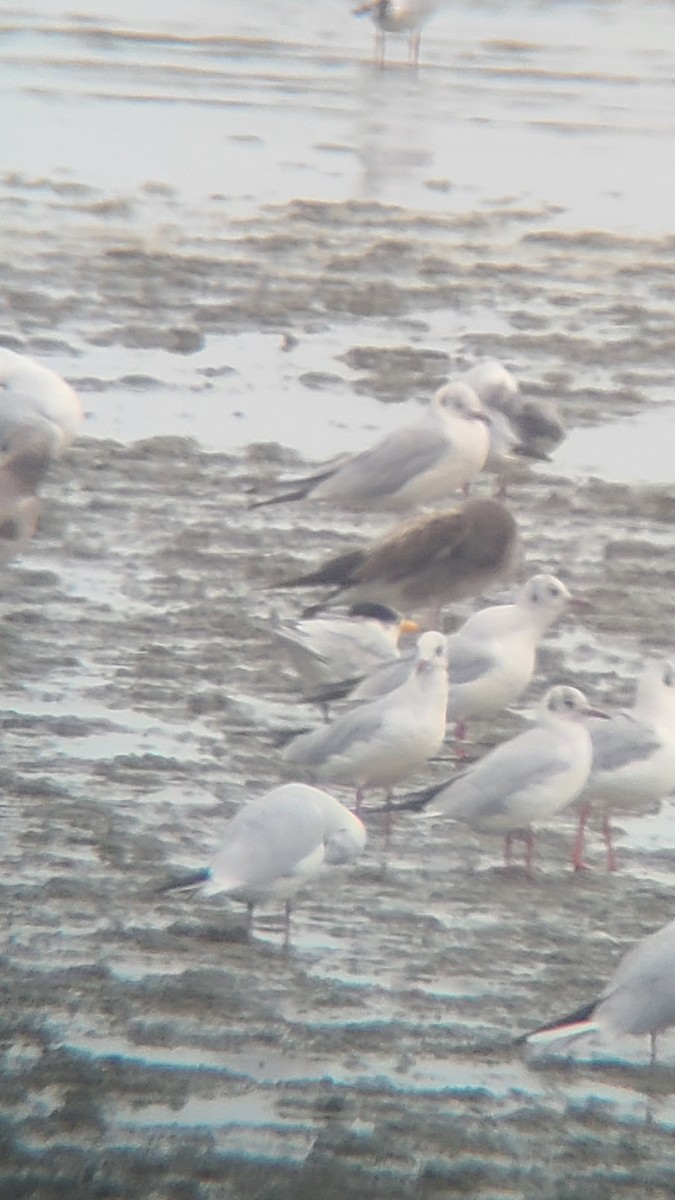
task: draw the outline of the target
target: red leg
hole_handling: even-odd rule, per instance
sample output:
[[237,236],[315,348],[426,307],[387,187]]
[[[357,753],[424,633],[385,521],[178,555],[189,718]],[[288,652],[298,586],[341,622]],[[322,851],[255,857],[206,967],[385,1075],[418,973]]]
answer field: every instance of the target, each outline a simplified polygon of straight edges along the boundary
[[454,731],[455,747],[455,755],[458,760],[463,760],[466,756],[466,751],[464,743],[466,737],[467,725],[465,721],[461,720],[456,723]]
[[584,844],[585,838],[585,831],[592,809],[592,805],[590,801],[585,801],[581,806],[579,815],[579,819],[572,855],[572,864],[575,871],[580,871],[586,869],[586,865],[583,859]]

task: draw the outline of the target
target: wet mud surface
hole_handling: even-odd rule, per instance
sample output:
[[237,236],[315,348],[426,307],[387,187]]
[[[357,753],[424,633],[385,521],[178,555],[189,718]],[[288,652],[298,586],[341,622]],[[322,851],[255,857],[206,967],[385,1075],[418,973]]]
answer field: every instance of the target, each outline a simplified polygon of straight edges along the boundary
[[[571,427],[648,414],[673,397],[675,240],[669,236],[560,228],[554,208],[508,199],[445,216],[368,201],[293,201],[225,222],[218,196],[192,208],[159,184],[121,194],[61,179],[11,175],[0,183],[0,270],[8,322],[2,339],[57,366],[80,391],[92,416],[83,436],[49,478],[40,533],[26,555],[5,572],[2,590],[2,874],[0,878],[0,1200],[112,1197],[177,1200],[478,1196],[557,1200],[672,1195],[675,1039],[664,1036],[659,1066],[648,1069],[646,1044],[575,1045],[570,1057],[534,1055],[513,1044],[515,1036],[597,993],[625,948],[672,916],[675,826],[668,803],[660,815],[623,823],[620,873],[607,875],[598,831],[589,843],[590,871],[575,877],[568,866],[574,814],[541,833],[537,876],[502,867],[499,844],[433,818],[400,814],[388,832],[381,813],[368,813],[368,848],[355,868],[326,874],[301,897],[286,950],[279,913],[262,913],[250,937],[238,905],[155,894],[170,875],[207,862],[235,808],[281,781],[278,733],[320,718],[300,703],[295,679],[274,641],[274,620],[297,614],[305,599],[274,591],[273,582],[388,528],[389,520],[302,506],[248,511],[247,502],[308,463],[298,430],[264,436],[274,400],[299,400],[342,436],[344,412],[372,398],[392,404],[428,396],[453,366],[489,354],[508,362],[531,393],[558,400]],[[553,461],[513,478],[508,495],[526,544],[523,574],[552,570],[592,603],[582,622],[568,618],[547,639],[525,710],[551,682],[575,682],[598,704],[627,704],[645,654],[672,650],[675,485],[621,484],[563,471]],[[180,417],[208,403],[222,433],[215,449],[186,436],[135,438],[133,413],[154,405]],[[521,727],[521,714],[475,728],[475,754]],[[123,402],[130,422],[117,439],[100,436],[109,408]],[[649,444],[636,441],[636,478],[648,475]],[[436,762],[411,785],[448,774],[448,762]],[[370,417],[353,420],[365,442],[375,436]],[[447,610],[448,630],[472,607]]]
[[[278,913],[265,914],[249,938],[238,906],[153,894],[171,873],[206,861],[234,807],[281,780],[274,740],[279,730],[308,720],[269,627],[273,612],[295,612],[296,602],[264,588],[287,569],[355,536],[345,517],[307,511],[248,513],[245,497],[270,467],[258,455],[222,456],[180,439],[122,445],[82,439],[52,478],[42,531],[30,552],[6,574],[3,628],[3,822],[2,1193],[8,1197],[416,1195],[547,1196],[668,1194],[672,1161],[672,1051],[650,1072],[640,1042],[581,1055],[581,1064],[531,1060],[512,1044],[513,1035],[596,992],[625,946],[672,915],[673,846],[620,843],[623,871],[606,875],[599,840],[591,842],[592,871],[574,878],[568,864],[571,818],[542,833],[537,878],[501,868],[498,845],[433,819],[400,814],[388,836],[380,814],[370,814],[368,851],[355,869],[325,875],[299,903],[287,952]],[[566,622],[546,646],[540,680],[574,679],[598,700],[630,698],[628,676],[643,651],[669,648],[673,492],[527,480],[514,486],[512,504],[524,529],[528,567],[558,570],[593,603],[584,625]],[[515,716],[476,732],[487,745],[517,728]],[[438,762],[420,780],[449,770]]]

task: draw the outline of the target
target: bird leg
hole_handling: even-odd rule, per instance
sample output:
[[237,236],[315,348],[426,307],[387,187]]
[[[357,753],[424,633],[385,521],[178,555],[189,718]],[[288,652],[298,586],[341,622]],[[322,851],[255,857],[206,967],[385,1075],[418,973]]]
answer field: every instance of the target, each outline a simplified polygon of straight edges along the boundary
[[356,790],[355,811],[359,818],[361,814],[363,801],[365,793],[365,789],[360,787]]
[[513,841],[519,839],[523,841],[525,845],[525,856],[524,863],[526,872],[530,878],[533,874],[534,852],[534,835],[530,829],[508,831],[504,836],[504,862],[506,866],[510,866],[512,862],[512,857]]
[[393,794],[392,790],[387,790],[385,797],[384,831],[385,845],[388,849],[390,846],[393,827],[393,821],[391,805]]
[[591,813],[592,807],[591,801],[585,801],[581,806],[579,816],[579,820],[572,853],[572,863],[574,871],[580,871],[588,868],[583,859],[585,835],[585,830]]
[[653,1031],[650,1035],[650,1066],[655,1066],[657,1059],[657,1035]]
[[465,720],[461,720],[456,723],[454,731],[455,747],[455,753],[457,760],[464,760],[466,757],[466,751],[465,742],[467,731],[467,724]]
[[383,69],[385,64],[385,35],[384,31],[378,30],[375,35],[375,49],[374,58],[377,66],[381,69]]
[[619,864],[613,843],[613,832],[608,809],[605,809],[603,816],[602,829],[607,855],[607,871],[618,871]]
[[284,919],[285,917],[284,932],[283,949],[288,950],[290,943],[291,920],[292,908],[290,899],[287,899],[284,907]]

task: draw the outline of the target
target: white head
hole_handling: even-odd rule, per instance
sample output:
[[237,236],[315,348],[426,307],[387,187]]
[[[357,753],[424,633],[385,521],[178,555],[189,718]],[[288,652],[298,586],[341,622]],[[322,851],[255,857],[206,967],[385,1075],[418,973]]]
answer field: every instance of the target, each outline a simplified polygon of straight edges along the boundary
[[605,713],[590,706],[585,696],[579,689],[565,685],[557,685],[550,689],[544,696],[540,705],[540,715],[547,720],[560,720],[572,722],[581,722],[590,716],[605,717]]
[[477,421],[489,426],[489,418],[482,405],[480,398],[474,389],[463,381],[455,380],[445,385],[438,390],[432,399],[432,405],[435,409],[440,410],[447,416],[467,421]]
[[529,612],[540,628],[547,629],[555,622],[572,600],[572,596],[565,584],[555,576],[548,574],[539,574],[530,578],[517,593],[516,604]]
[[447,649],[445,636],[441,633],[436,631],[429,631],[422,634],[418,640],[417,647],[417,659],[414,673],[418,675],[437,670],[447,671]]

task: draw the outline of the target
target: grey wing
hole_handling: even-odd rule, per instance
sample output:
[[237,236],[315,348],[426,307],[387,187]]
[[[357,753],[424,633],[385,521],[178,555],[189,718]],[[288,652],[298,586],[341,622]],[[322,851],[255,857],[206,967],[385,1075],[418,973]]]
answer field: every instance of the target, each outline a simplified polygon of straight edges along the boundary
[[661,744],[659,739],[652,729],[627,714],[620,714],[609,721],[601,720],[589,722],[593,751],[592,774],[615,771],[625,766],[648,759],[650,755],[659,749]]
[[264,886],[293,873],[298,863],[314,852],[323,841],[323,824],[320,813],[303,804],[299,807],[297,819],[288,805],[280,806],[271,804],[250,813],[244,807],[233,821],[219,850],[211,863],[211,879],[225,890],[246,886]]
[[449,445],[448,440],[439,429],[431,424],[420,423],[407,429],[396,431],[371,448],[356,456],[339,468],[327,484],[327,491],[337,491],[346,496],[380,497],[394,494],[406,486],[409,481],[435,468],[448,453]]
[[473,682],[488,673],[495,666],[495,658],[493,654],[479,645],[464,642],[460,639],[454,640],[452,636],[448,639],[448,675],[450,686]]
[[635,985],[642,978],[645,982],[645,987],[655,976],[669,974],[671,979],[675,981],[675,919],[640,941],[626,953],[620,962],[614,975],[602,994],[601,999],[628,983]]
[[369,740],[376,735],[382,725],[382,716],[380,712],[367,705],[349,711],[329,726],[298,736],[284,749],[283,756],[287,761],[300,763],[309,766],[318,766],[334,757],[348,756],[351,750],[361,743]]
[[412,654],[381,665],[368,673],[351,695],[351,700],[355,702],[362,702],[369,701],[389,693],[402,685],[408,678],[416,661],[416,656]]
[[540,787],[547,786],[557,775],[569,770],[569,758],[551,753],[550,743],[541,740],[540,730],[534,729],[496,748],[436,797],[433,807],[446,815],[461,818],[498,816],[506,812],[524,796]]

